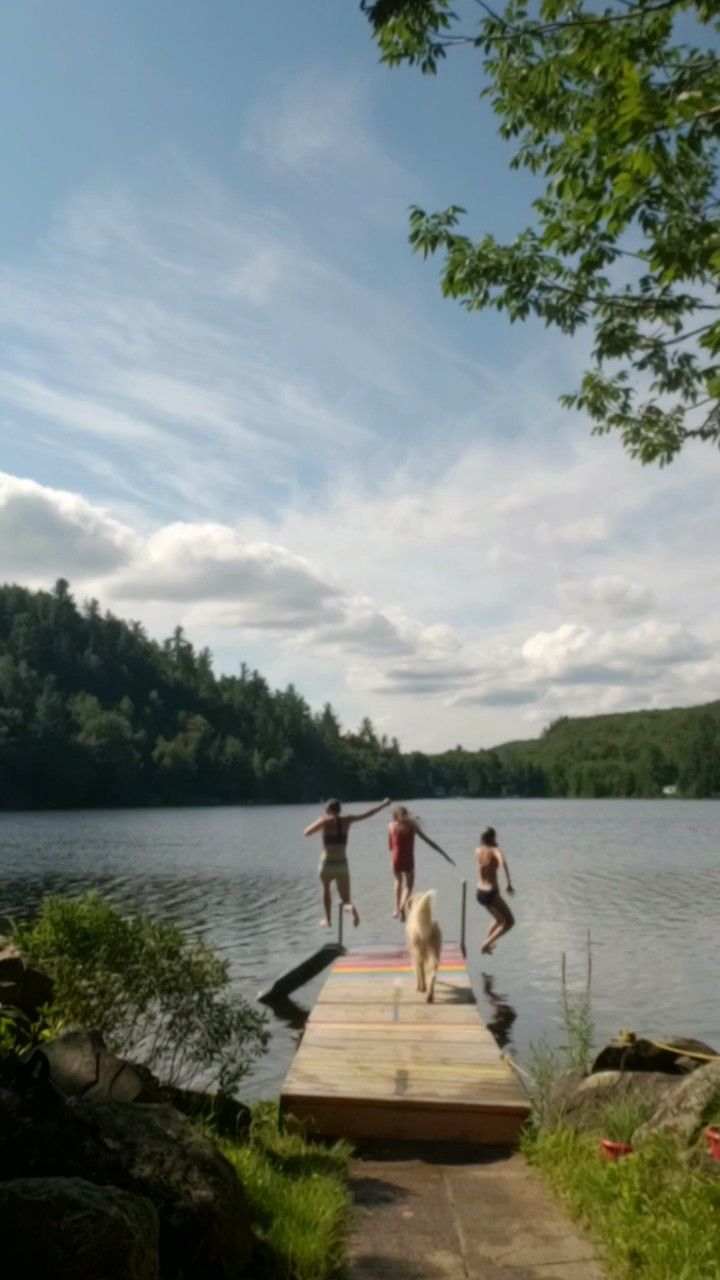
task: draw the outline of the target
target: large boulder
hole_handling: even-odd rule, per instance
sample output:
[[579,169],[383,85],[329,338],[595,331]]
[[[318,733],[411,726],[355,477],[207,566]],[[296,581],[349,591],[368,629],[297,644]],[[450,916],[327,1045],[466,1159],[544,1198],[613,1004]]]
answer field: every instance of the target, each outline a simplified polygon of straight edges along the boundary
[[31,1018],[35,1017],[40,1007],[53,999],[53,981],[45,974],[28,964],[20,949],[6,937],[0,936],[0,1006],[16,1008]]
[[98,1187],[82,1179],[68,1178],[14,1179],[0,1184],[0,1232],[5,1274],[64,1280],[156,1280],[159,1274],[158,1221],[156,1210],[149,1200],[113,1187]]
[[593,1129],[602,1124],[603,1116],[609,1106],[619,1101],[643,1104],[653,1111],[679,1084],[677,1077],[663,1073],[644,1072],[602,1071],[586,1076],[577,1071],[569,1071],[558,1078],[551,1094],[549,1108],[550,1114],[572,1127],[580,1129]]
[[96,1100],[159,1102],[162,1098],[159,1085],[147,1068],[122,1059],[108,1049],[101,1033],[96,1030],[77,1029],[66,1031],[53,1040],[44,1043],[41,1051],[48,1060],[51,1082],[67,1097],[85,1096]]
[[243,1188],[231,1164],[175,1109],[167,1105],[94,1101],[87,1097],[65,1098],[49,1079],[47,1059],[39,1053],[29,1064],[10,1058],[0,1063],[0,1182],[20,1178],[82,1178],[97,1185],[112,1186],[149,1199],[157,1210],[160,1226],[160,1269],[165,1280],[236,1280],[244,1274],[254,1242]]
[[50,1082],[47,1058],[37,1051],[27,1062],[8,1054],[0,1063],[0,1181],[28,1177],[80,1177],[95,1182],[122,1185],[124,1175],[121,1166],[106,1146],[73,1111],[69,1103]]
[[237,1099],[160,1083],[147,1066],[120,1058],[108,1048],[101,1033],[96,1030],[77,1029],[64,1032],[51,1041],[45,1042],[40,1050],[47,1058],[51,1082],[66,1097],[85,1097],[100,1101],[120,1101],[159,1104],[165,1101],[187,1116],[200,1122],[210,1122],[222,1136],[238,1140],[248,1135],[251,1119],[251,1109]]
[[670,1135],[684,1145],[691,1143],[701,1128],[706,1110],[720,1095],[720,1059],[707,1064],[679,1081],[647,1122],[636,1131],[633,1141],[636,1145],[640,1144],[652,1134],[661,1133]]
[[170,1106],[92,1102],[85,1098],[73,1102],[72,1109],[92,1137],[101,1141],[106,1150],[123,1170],[121,1186],[148,1197],[158,1209],[160,1224],[160,1253],[162,1274],[184,1280],[235,1280],[245,1272],[253,1246],[248,1206],[241,1183],[229,1162],[200,1134],[187,1119]]
[[592,1066],[591,1073],[611,1070],[641,1072],[663,1072],[676,1075],[686,1074],[701,1067],[705,1058],[713,1058],[718,1056],[715,1050],[703,1042],[689,1038],[670,1036],[659,1036],[655,1041],[635,1036],[621,1035],[601,1049]]

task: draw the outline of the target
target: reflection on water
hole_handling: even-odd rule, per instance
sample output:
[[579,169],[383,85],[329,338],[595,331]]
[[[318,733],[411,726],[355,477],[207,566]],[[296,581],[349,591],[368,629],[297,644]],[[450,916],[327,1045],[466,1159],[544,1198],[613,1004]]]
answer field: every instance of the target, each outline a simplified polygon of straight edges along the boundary
[[[522,1061],[530,1043],[544,1031],[560,1040],[560,954],[567,952],[569,989],[584,986],[588,928],[593,936],[593,1004],[600,1038],[624,1026],[657,1034],[695,1035],[720,1048],[720,1013],[717,1002],[716,930],[720,903],[720,803],[697,801],[442,801],[415,802],[426,829],[458,860],[457,872],[423,845],[418,851],[418,887],[437,889],[437,910],[446,940],[459,938],[461,876],[473,877],[472,851],[482,826],[496,825],[518,891],[512,905],[518,923],[493,954],[491,975],[479,950],[487,919],[469,894],[467,942],[469,972],[485,1019]],[[317,810],[304,806],[30,814],[0,814],[0,918],[32,913],[45,893],[75,893],[96,887],[119,906],[144,909],[170,918],[213,944],[227,961],[236,991],[253,1000],[275,977],[316,950],[322,941],[316,872],[320,843],[301,834]],[[349,852],[354,895],[363,919],[357,932],[346,926],[345,943],[403,945],[403,927],[392,918],[393,892],[383,815],[351,829]],[[320,976],[269,1017],[273,1035],[269,1054],[258,1066],[247,1091],[260,1095],[276,1091],[293,1053],[299,1031],[325,975]]]
[[498,993],[495,988],[493,975],[482,973],[482,990],[490,1008],[490,1014],[486,1019],[487,1025],[501,1049],[512,1045],[512,1028],[517,1016],[517,1012],[509,1002],[506,996]]
[[309,1016],[310,1010],[305,1008],[289,996],[275,997],[271,1000],[265,999],[264,1004],[269,1009],[276,1020],[294,1031],[303,1031]]

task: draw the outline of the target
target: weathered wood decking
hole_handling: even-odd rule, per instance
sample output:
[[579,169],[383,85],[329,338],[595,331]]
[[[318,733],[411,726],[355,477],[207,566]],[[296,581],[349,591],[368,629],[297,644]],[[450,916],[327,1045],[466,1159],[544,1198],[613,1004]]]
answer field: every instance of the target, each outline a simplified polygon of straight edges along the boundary
[[453,944],[444,945],[433,1005],[417,992],[407,953],[403,948],[377,947],[352,951],[335,962],[317,1000],[281,1092],[281,1111],[300,1119],[311,1134],[334,1137],[514,1144],[530,1109],[527,1096],[480,1018],[461,950]]

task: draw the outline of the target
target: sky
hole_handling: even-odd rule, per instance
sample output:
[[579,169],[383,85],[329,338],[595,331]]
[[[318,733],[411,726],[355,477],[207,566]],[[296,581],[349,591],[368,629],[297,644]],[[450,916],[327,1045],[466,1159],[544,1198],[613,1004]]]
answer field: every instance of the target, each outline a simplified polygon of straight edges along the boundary
[[719,696],[719,452],[697,443],[665,470],[639,467],[615,438],[593,438],[583,417],[560,408],[558,396],[576,387],[589,354],[589,334],[566,339],[534,323],[512,326],[499,314],[470,315],[439,294],[438,264],[414,258],[407,244],[407,206],[465,205],[471,233],[510,236],[531,221],[532,178],[509,170],[511,154],[480,91],[478,56],[463,50],[435,79],[381,66],[357,0],[276,0],[266,4],[192,0],[25,0],[0,18],[0,141],[4,191],[0,211],[0,579],[45,588],[63,575],[79,602],[92,598],[161,639],[180,622],[194,644],[211,647],[219,672],[255,665],[275,687],[293,682],[316,709],[331,700],[347,728],[366,715],[407,749],[473,748],[535,734],[556,717],[698,703]]

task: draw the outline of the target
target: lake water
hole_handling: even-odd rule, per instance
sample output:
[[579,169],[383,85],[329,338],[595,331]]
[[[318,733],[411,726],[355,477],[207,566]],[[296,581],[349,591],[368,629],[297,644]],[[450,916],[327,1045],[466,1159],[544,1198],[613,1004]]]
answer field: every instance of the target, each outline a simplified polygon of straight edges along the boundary
[[[599,1041],[623,1026],[653,1035],[690,1034],[720,1047],[720,802],[706,801],[433,800],[412,805],[428,832],[457,859],[456,871],[420,842],[416,887],[437,889],[437,911],[446,939],[459,937],[461,878],[468,877],[468,962],[482,1013],[520,1061],[527,1060],[529,1044],[543,1033],[562,1041],[559,1007],[561,956],[566,953],[570,986],[583,986],[589,930],[592,938],[593,1002]],[[33,911],[43,894],[99,889],[117,904],[168,917],[211,942],[229,963],[235,989],[251,1000],[282,971],[311,953],[328,935],[321,929],[317,873],[320,839],[303,839],[302,830],[320,810],[306,805],[277,807],[0,814],[0,916],[23,916]],[[346,940],[368,943],[402,942],[402,926],[392,919],[392,883],[386,844],[385,813],[352,829],[349,849],[354,897],[363,918],[356,932],[346,924]],[[517,924],[490,959],[478,953],[489,917],[475,904],[473,850],[481,826],[495,824],[518,891],[513,901]],[[269,1095],[278,1089],[295,1048],[303,1008],[309,1009],[322,978],[297,993],[298,1008],[271,1017],[271,1048],[243,1089],[247,1095]]]

